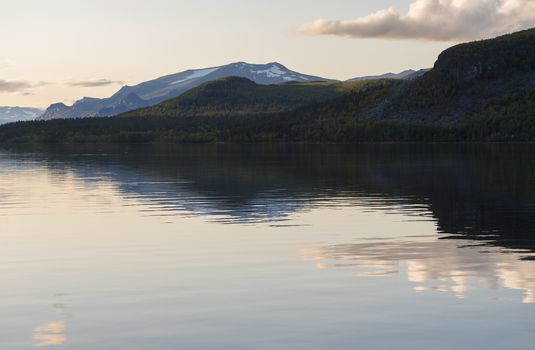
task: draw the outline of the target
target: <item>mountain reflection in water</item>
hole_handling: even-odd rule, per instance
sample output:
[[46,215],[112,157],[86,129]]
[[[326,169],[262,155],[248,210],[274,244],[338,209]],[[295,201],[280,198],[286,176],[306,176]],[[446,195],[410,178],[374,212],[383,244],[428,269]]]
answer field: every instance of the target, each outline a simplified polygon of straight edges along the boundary
[[[147,205],[145,211],[167,212],[171,215],[208,215],[218,222],[239,223],[277,222],[296,212],[316,207],[361,205],[382,210],[429,216],[436,221],[439,232],[460,239],[476,240],[509,248],[530,251],[535,250],[535,145],[368,145],[362,146],[305,145],[183,145],[179,146],[93,147],[36,149],[27,157],[40,164],[46,164],[57,181],[69,174],[90,184],[96,184],[108,181],[126,198],[144,201]],[[1,197],[7,201],[9,193]]]

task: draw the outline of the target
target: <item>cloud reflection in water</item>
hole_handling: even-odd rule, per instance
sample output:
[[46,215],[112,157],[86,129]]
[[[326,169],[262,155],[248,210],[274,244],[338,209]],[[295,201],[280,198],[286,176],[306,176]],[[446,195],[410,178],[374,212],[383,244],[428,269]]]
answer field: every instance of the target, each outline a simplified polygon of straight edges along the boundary
[[418,292],[432,291],[449,292],[463,299],[467,292],[473,289],[475,283],[480,280],[490,289],[497,289],[501,286],[508,289],[520,290],[524,292],[523,303],[535,303],[535,272],[532,261],[524,260],[525,255],[514,251],[507,251],[502,248],[483,245],[478,242],[431,238],[420,240],[413,239],[341,244],[305,248],[300,251],[300,257],[305,260],[316,260],[318,268],[355,268],[359,277],[385,277],[405,273],[408,281],[414,284],[414,290]]
[[64,344],[66,341],[66,337],[65,333],[66,327],[66,323],[63,321],[55,321],[44,324],[35,327],[33,333],[34,347],[39,347],[58,346]]

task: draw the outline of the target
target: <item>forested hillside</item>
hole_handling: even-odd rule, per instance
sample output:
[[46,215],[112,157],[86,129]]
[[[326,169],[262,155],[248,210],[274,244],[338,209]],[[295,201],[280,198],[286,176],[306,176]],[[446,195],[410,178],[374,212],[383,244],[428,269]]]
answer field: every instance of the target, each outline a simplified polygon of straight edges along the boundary
[[535,90],[535,28],[496,38],[457,45],[444,51],[439,57],[432,70],[426,74],[408,83],[403,88],[390,95],[388,99],[364,114],[372,118],[409,120],[420,122],[457,124],[482,113],[493,104],[502,104],[506,101],[519,112],[519,106],[515,106],[516,95]]
[[235,77],[229,77],[206,83],[185,93],[179,97],[166,101],[154,106],[123,114],[121,118],[138,117],[171,117],[204,116],[253,115],[261,113],[273,113],[291,110],[299,107],[329,100],[357,91],[361,91],[377,84],[377,82],[371,81],[345,82],[347,83],[335,82],[289,83],[277,85],[261,85],[245,78]]

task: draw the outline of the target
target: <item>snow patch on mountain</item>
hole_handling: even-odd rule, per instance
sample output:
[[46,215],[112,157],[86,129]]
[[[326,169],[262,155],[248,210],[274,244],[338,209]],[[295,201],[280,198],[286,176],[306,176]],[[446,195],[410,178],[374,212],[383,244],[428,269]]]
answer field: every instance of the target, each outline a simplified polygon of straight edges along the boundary
[[290,70],[278,62],[272,62],[265,64],[251,64],[244,62],[237,62],[226,65],[215,67],[189,70],[161,77],[132,86],[125,86],[109,98],[96,99],[86,98],[78,101],[71,106],[59,105],[55,104],[50,106],[45,113],[38,118],[44,120],[63,118],[82,118],[96,116],[114,116],[132,110],[151,106],[180,95],[207,82],[232,76],[245,78],[253,81],[258,84],[264,85],[279,84],[291,82],[332,81],[321,77],[311,76]]
[[175,85],[192,79],[201,78],[206,76],[218,70],[221,67],[215,67],[217,68],[212,68],[206,69],[196,70],[192,73],[186,77],[172,82],[170,85]]
[[24,107],[0,106],[0,125],[3,124],[20,121],[34,120],[44,111],[40,109]]
[[270,78],[279,77],[283,75],[287,74],[287,72],[282,70],[281,68],[276,65],[274,65],[269,68],[265,70],[258,70],[256,71],[252,70],[251,72],[254,74],[263,74]]

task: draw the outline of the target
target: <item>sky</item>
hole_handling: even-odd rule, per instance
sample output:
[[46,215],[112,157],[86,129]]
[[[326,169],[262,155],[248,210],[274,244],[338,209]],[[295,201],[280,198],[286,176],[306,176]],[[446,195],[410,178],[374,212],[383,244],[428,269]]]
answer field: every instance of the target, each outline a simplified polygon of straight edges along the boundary
[[479,39],[535,26],[535,0],[296,0],[113,0],[0,0],[0,105],[45,107],[54,102],[70,103],[85,96],[108,97],[125,84],[132,85],[161,76],[189,69],[217,66],[238,61],[253,63],[279,62],[291,69],[308,74],[343,80],[359,76],[431,67],[441,51],[454,44],[468,40]]

